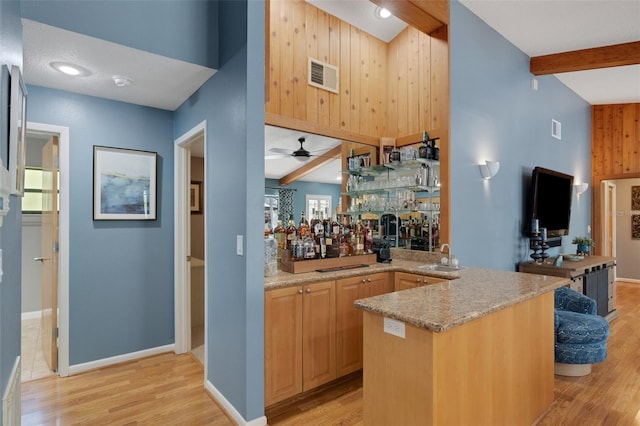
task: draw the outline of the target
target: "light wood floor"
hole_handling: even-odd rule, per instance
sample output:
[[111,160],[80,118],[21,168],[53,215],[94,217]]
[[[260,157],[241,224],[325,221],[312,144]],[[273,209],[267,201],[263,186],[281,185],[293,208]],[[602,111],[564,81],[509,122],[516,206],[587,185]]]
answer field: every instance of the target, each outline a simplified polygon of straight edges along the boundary
[[[232,425],[231,421],[203,390],[202,366],[189,355],[164,354],[138,361],[98,370],[63,379],[51,377],[22,384],[23,425],[65,425],[80,424],[103,425]],[[588,376],[577,378],[555,377],[555,400],[539,425],[621,425],[640,426],[640,284],[617,283],[617,306],[620,317],[611,323],[611,335],[608,342],[609,355],[604,362],[593,366],[593,372]],[[327,389],[301,401],[270,408],[266,413],[270,425],[362,425],[362,400],[361,377],[355,376],[340,386]]]
[[234,424],[204,390],[204,375],[202,365],[189,354],[177,355],[168,353],[64,378],[52,376],[22,384],[22,425],[201,425],[225,426]]

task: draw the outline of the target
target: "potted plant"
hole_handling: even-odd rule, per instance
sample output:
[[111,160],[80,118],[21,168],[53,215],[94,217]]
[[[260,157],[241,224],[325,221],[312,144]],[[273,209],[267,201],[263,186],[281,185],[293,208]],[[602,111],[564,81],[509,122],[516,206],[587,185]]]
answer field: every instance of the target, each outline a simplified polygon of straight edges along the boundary
[[592,239],[584,236],[579,236],[573,238],[572,244],[577,244],[577,254],[579,255],[584,254],[582,255],[587,255],[590,253],[591,249],[595,244]]

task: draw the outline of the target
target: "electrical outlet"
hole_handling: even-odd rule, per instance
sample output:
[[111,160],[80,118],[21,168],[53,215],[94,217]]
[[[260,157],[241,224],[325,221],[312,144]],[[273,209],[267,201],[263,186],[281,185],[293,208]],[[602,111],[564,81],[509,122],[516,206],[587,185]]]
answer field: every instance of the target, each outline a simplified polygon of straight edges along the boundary
[[405,339],[405,325],[403,322],[395,320],[390,318],[384,317],[384,332]]

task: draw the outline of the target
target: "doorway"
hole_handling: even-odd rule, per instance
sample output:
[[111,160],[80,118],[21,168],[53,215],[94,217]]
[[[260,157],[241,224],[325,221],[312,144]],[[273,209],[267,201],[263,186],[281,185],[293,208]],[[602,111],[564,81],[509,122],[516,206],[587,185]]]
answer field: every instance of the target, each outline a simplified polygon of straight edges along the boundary
[[205,160],[206,156],[206,122],[202,122],[175,141],[174,177],[175,189],[175,316],[176,354],[189,352],[204,365],[206,374],[207,341],[206,334],[207,315],[205,304],[207,293],[206,245],[207,225],[205,210],[206,176]]
[[21,381],[33,380],[56,372],[61,376],[68,375],[68,185],[69,128],[37,123],[27,123],[26,149],[27,153],[25,192],[22,201],[22,303],[21,310],[22,314]]

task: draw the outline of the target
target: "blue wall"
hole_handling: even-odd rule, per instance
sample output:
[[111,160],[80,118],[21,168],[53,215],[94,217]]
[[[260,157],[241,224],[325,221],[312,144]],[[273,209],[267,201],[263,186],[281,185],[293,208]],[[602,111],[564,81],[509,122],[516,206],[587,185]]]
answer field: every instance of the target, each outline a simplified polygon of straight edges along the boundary
[[[70,220],[69,245],[70,261],[69,282],[69,353],[70,365],[78,364],[174,343],[173,250],[173,130],[172,113],[160,110],[33,86],[29,86],[29,121],[69,127],[70,141]],[[92,189],[93,145],[144,150],[157,152],[158,201],[156,221],[92,221]]]
[[[330,195],[332,198],[332,215],[338,205],[341,193],[341,184],[335,184],[318,183],[302,181],[296,181],[285,187],[288,189],[295,189],[293,196],[293,209],[294,219],[297,225],[300,218],[301,211],[305,211],[307,221],[310,217],[306,209],[306,194],[321,195]],[[265,179],[265,187],[275,188],[279,187],[278,179]],[[277,190],[265,190],[265,194],[278,194]]]
[[218,68],[218,38],[217,27],[209,23],[217,21],[218,9],[218,2],[206,0],[114,1],[23,0],[23,17],[29,19],[71,31],[146,51],[212,68]]
[[[453,252],[459,257],[461,264],[513,271],[518,262],[529,259],[528,240],[523,237],[524,213],[531,172],[536,165],[573,175],[576,182],[589,181],[591,172],[591,136],[590,105],[552,76],[538,76],[539,90],[534,92],[530,87],[529,57],[510,43],[457,1],[451,3],[450,30],[451,104],[451,228]],[[552,249],[551,254],[575,251],[570,243],[573,236],[586,234],[590,219],[590,190],[579,198],[573,196],[570,237],[564,237],[562,248]],[[478,166],[480,160],[495,160],[501,163],[499,174],[488,182],[482,179]],[[552,117],[562,123],[562,141],[552,138],[550,133]]]
[[[229,1],[220,3],[220,70],[175,112],[175,137],[181,136],[203,120],[207,119],[206,159],[207,181],[205,185],[205,210],[209,237],[206,242],[207,262],[207,298],[208,320],[206,330],[208,341],[208,379],[231,403],[245,419],[252,420],[264,415],[264,341],[263,214],[264,176],[264,3],[252,1]],[[236,235],[244,235],[245,256],[236,255]]]
[[[4,395],[16,358],[20,353],[20,342],[21,270],[21,198],[14,196],[10,196],[8,201],[10,205],[10,212],[3,220],[3,225],[0,229],[0,249],[2,249],[2,263],[3,275],[0,281],[0,395]],[[22,68],[22,33],[20,17],[20,3],[13,1],[0,1],[0,64],[9,67],[2,69],[0,77],[0,157],[4,166],[8,165],[8,98],[10,83],[9,70],[13,64]],[[0,415],[0,426],[4,423]]]

